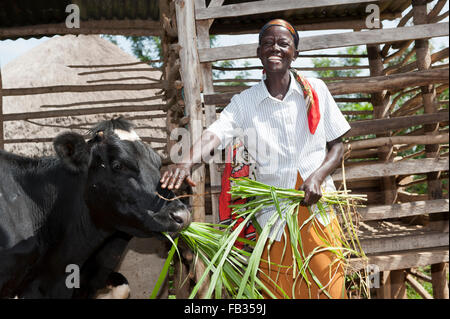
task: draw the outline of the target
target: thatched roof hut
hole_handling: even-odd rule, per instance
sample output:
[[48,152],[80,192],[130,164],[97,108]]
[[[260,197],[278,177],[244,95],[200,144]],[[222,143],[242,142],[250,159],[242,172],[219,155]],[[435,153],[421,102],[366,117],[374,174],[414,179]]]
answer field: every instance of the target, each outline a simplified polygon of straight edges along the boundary
[[[50,139],[63,130],[76,129],[83,133],[88,124],[122,114],[132,118],[138,116],[134,122],[138,127],[148,127],[138,130],[139,135],[147,137],[147,141],[160,141],[150,143],[155,148],[162,148],[165,142],[165,114],[159,110],[163,103],[157,93],[159,89],[146,89],[147,85],[151,88],[160,83],[161,71],[141,62],[112,43],[96,35],[67,35],[54,37],[7,64],[2,70],[3,89],[70,86],[69,92],[4,96],[3,101],[3,110],[6,117],[10,114],[26,113],[23,120],[5,121],[5,150],[30,155],[39,155],[52,153]],[[127,88],[122,91],[116,84],[133,84],[140,85],[139,90]],[[13,143],[32,138],[37,139],[41,143]],[[112,88],[98,91],[90,88],[111,84]],[[98,112],[92,108],[109,108],[109,111]],[[76,92],[78,86],[83,87],[83,92]],[[56,114],[46,111],[58,111]],[[37,112],[48,112],[41,115]]]

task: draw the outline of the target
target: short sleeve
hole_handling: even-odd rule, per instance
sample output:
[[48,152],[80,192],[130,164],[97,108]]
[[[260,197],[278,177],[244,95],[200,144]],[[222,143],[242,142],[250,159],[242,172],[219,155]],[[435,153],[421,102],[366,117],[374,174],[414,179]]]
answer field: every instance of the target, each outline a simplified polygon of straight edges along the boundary
[[206,130],[213,133],[220,139],[221,143],[218,149],[223,149],[231,142],[234,137],[238,136],[240,131],[239,129],[242,128],[242,118],[241,114],[242,110],[240,106],[239,100],[239,96],[235,95],[230,102],[224,109],[220,114],[219,118],[209,126]]
[[327,143],[343,135],[352,128],[351,127],[339,108],[324,82],[321,80],[317,80],[321,82],[320,83],[320,91],[319,96],[321,97],[319,100],[319,104],[322,103],[321,111],[323,112],[322,120],[323,120],[326,139]]

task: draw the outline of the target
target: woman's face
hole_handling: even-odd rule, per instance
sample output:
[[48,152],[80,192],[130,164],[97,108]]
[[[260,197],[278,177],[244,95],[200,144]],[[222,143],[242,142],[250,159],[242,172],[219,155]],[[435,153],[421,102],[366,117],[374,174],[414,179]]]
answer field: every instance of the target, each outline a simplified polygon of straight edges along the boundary
[[266,30],[262,36],[260,43],[257,50],[257,54],[261,61],[267,73],[281,72],[282,73],[287,72],[292,62],[297,58],[298,54],[291,33],[286,28],[279,26],[272,26]]

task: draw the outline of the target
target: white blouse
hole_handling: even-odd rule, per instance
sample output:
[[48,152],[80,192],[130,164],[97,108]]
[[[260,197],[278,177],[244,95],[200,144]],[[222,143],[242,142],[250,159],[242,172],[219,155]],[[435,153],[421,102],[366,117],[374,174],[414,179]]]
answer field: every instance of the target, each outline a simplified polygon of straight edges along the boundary
[[[290,87],[283,100],[279,100],[270,95],[263,80],[250,88],[234,96],[229,104],[221,113],[219,118],[206,129],[215,134],[221,141],[221,148],[225,148],[235,137],[240,137],[244,142],[249,154],[256,161],[256,180],[266,184],[286,188],[294,188],[298,171],[304,181],[316,170],[320,167],[327,153],[326,143],[343,135],[349,130],[350,126],[338,107],[325,84],[322,80],[314,78],[307,78],[319,97],[320,120],[314,135],[310,133],[308,125],[306,105],[301,87],[291,73]],[[272,208],[263,210],[257,215],[257,221],[263,228],[276,209]],[[336,189],[331,176],[327,176],[322,187],[328,191]],[[281,240],[283,226],[275,239]],[[329,222],[318,218],[325,226]]]

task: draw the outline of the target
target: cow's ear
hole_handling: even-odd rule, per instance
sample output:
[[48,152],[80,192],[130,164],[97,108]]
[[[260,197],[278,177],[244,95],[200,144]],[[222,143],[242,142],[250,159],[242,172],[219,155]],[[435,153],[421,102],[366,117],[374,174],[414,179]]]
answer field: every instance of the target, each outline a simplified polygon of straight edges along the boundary
[[58,156],[69,169],[75,172],[80,172],[86,170],[88,166],[89,156],[87,145],[83,137],[79,134],[71,132],[67,132],[58,135],[54,140],[53,144],[56,152]]

